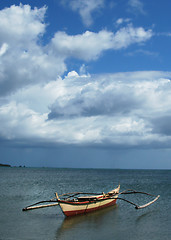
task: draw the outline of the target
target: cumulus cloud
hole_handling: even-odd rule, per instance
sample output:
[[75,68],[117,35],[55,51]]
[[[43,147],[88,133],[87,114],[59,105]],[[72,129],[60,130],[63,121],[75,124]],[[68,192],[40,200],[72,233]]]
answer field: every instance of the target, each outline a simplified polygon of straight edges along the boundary
[[[26,138],[27,135],[27,139],[29,142],[29,139],[35,137],[39,137],[41,133],[41,127],[37,127],[40,126],[43,119],[43,115],[41,116],[37,113],[35,112],[31,109],[27,108],[24,104],[12,101],[6,104],[5,104],[0,107],[0,122],[2,123],[0,129],[0,136],[6,139],[7,140],[11,140],[15,139],[15,141],[18,141]],[[32,130],[32,132],[29,131]]]
[[99,76],[80,76],[74,72],[71,72],[64,80],[63,86],[67,86],[67,91],[63,91],[63,92],[50,107],[51,113],[49,114],[49,118],[58,118],[63,117],[65,118],[83,116],[108,116],[106,115],[114,116],[119,114],[124,115],[128,115],[134,112],[141,115],[140,111],[144,111],[148,115],[152,111],[158,115],[161,110],[161,112],[170,110],[170,108],[167,101],[163,101],[164,94],[162,93],[167,92],[167,99],[170,100],[170,79],[160,77],[160,72],[144,72],[126,73],[110,74]]
[[[68,118],[68,124],[71,120],[72,124],[71,130],[74,130],[74,136],[78,138],[78,143],[82,142],[87,143],[88,139],[88,132],[91,136],[91,142],[98,144],[109,144],[116,146],[120,145],[129,147],[134,146],[156,146],[160,143],[162,147],[166,144],[167,146],[171,139],[170,138],[169,131],[166,135],[167,127],[165,126],[169,126],[170,118],[165,118],[166,113],[170,112],[171,108],[169,104],[170,100],[171,87],[169,77],[171,77],[171,73],[153,72],[136,72],[132,73],[125,73],[111,74],[100,76],[84,78],[84,82],[78,75],[71,78],[67,76],[64,81],[68,89],[65,94],[56,99],[54,103],[50,106],[49,120],[57,123],[63,121],[66,123]],[[79,125],[79,132],[75,132],[75,130]],[[159,122],[158,117],[160,116],[160,128],[158,128]],[[74,90],[73,86],[77,86]],[[74,137],[74,143],[76,140]]]
[[103,115],[108,116],[106,115],[114,116],[118,114],[127,114],[134,109],[138,108],[142,99],[137,99],[133,84],[127,84],[124,82],[120,83],[115,80],[115,75],[112,83],[112,76],[108,76],[111,81],[105,79],[97,78],[99,79],[84,76],[84,82],[81,75],[79,78],[77,74],[74,79],[72,76],[71,78],[69,74],[65,80],[66,81],[70,81],[74,82],[72,86],[77,86],[74,92],[72,87],[67,96],[61,96],[54,102],[50,108],[51,112],[49,115],[49,119],[58,118],[62,117],[65,118],[84,116],[94,116]]
[[0,45],[4,43],[8,43],[12,49],[13,48],[17,46],[18,47],[22,48],[21,47],[25,50],[31,45],[37,40],[39,36],[43,34],[45,31],[46,25],[44,22],[44,16],[46,11],[46,7],[43,7],[39,9],[35,7],[33,10],[29,5],[24,5],[20,4],[19,6],[12,5],[11,7],[7,8],[4,9],[0,11],[0,29],[1,33],[0,38]]
[[115,50],[128,47],[129,45],[146,41],[152,37],[152,30],[146,30],[142,27],[134,28],[131,24],[124,28],[119,29],[116,33],[111,32],[106,30],[102,30],[96,33],[88,31],[82,34],[73,35],[69,35],[65,32],[56,32],[54,36],[48,44],[44,46],[39,44],[41,38],[46,30],[46,25],[44,21],[44,17],[47,9],[46,7],[32,9],[29,5],[24,5],[20,4],[18,7],[14,5],[9,8],[6,8],[0,11],[0,29],[1,33],[0,38],[0,95],[7,95],[15,91],[19,88],[39,83],[46,83],[55,80],[58,76],[63,74],[67,70],[66,61],[69,58],[75,58],[87,61],[98,59],[104,51],[111,49]]
[[52,44],[54,48],[54,50],[68,57],[72,57],[80,59],[87,61],[97,59],[103,51],[111,49],[116,50],[127,47],[132,44],[143,42],[149,40],[153,34],[151,29],[146,31],[143,27],[135,28],[130,24],[128,26],[120,29],[115,33],[106,30],[102,30],[97,33],[88,31],[82,34],[74,35],[69,35],[64,32],[57,32],[52,40]]
[[171,73],[159,72],[136,72],[109,74],[92,76],[88,75],[80,75],[74,71],[68,74],[64,79],[59,78],[55,81],[41,85],[39,84],[19,90],[4,100],[0,107],[0,138],[6,140],[19,144],[24,143],[28,145],[36,144],[40,146],[48,143],[52,145],[61,144],[91,145],[96,145],[118,147],[159,147],[168,147],[171,142],[170,131],[170,115],[167,114],[171,111],[170,103],[171,99],[171,87],[170,83]]
[[24,5],[16,6],[14,5],[9,8],[6,8],[0,11],[0,33],[1,31],[0,40],[0,95],[5,95],[27,85],[34,84],[38,82],[45,82],[50,81],[56,78],[58,74],[62,74],[66,69],[63,57],[54,56],[48,47],[39,46],[38,41],[42,34],[44,34],[46,25],[43,21],[46,10],[45,6],[39,9],[35,8],[33,9],[28,5]]
[[104,0],[61,0],[62,3],[65,4],[70,7],[73,11],[77,11],[80,15],[83,21],[83,22],[86,26],[90,26],[93,22],[92,15],[93,12],[98,10],[101,9],[104,5]]

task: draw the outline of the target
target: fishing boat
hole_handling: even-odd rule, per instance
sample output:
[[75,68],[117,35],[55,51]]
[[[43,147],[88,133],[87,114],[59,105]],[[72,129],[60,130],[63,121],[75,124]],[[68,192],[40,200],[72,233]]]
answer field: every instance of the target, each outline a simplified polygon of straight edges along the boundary
[[[141,206],[138,205],[124,198],[120,197],[120,195],[129,194],[145,194],[149,196],[154,196],[154,195],[144,192],[140,192],[133,190],[130,189],[120,192],[120,184],[119,186],[112,190],[106,193],[103,192],[99,194],[100,193],[89,193],[79,192],[67,193],[60,195],[57,194],[59,193],[55,193],[55,198],[49,200],[37,202],[22,209],[24,211],[30,210],[47,207],[55,206],[59,205],[62,211],[66,217],[77,216],[75,215],[85,214],[105,208],[116,204],[117,199],[125,201],[130,204],[134,205],[136,209],[141,209],[146,207],[150,205],[156,201],[160,196],[160,195],[156,196],[153,200]],[[49,204],[44,204],[47,203]]]
[[68,198],[63,200],[62,201],[59,197],[56,192],[56,197],[61,208],[65,216],[70,217],[70,216],[74,216],[80,214],[85,214],[94,211],[111,206],[115,204],[119,193],[120,185],[118,187],[111,191],[106,194],[104,193],[97,195],[90,195],[82,196],[75,198],[76,195],[78,195],[78,193],[74,194],[74,198],[72,199]]

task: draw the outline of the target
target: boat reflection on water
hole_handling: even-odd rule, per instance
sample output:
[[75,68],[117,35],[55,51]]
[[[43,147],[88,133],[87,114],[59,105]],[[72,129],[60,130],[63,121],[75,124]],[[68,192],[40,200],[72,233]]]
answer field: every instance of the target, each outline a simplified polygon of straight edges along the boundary
[[[94,228],[94,233],[101,230],[109,221],[113,221],[113,225],[117,219],[118,206],[116,203],[115,205],[93,212],[86,214],[70,217],[65,218],[60,227],[57,231],[56,234],[56,240],[63,239],[79,239],[80,235],[82,240],[85,239],[83,238],[87,239],[88,229],[90,228]],[[85,236],[82,234],[86,234]]]

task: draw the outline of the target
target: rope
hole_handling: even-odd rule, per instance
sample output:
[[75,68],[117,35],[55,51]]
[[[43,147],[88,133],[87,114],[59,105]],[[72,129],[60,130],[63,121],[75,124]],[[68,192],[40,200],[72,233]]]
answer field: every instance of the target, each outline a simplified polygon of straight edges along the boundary
[[127,190],[122,191],[124,192],[119,193],[119,195],[123,194],[127,195],[125,194],[143,194],[151,196],[155,196],[155,195],[144,192],[132,190],[133,189],[129,189]]

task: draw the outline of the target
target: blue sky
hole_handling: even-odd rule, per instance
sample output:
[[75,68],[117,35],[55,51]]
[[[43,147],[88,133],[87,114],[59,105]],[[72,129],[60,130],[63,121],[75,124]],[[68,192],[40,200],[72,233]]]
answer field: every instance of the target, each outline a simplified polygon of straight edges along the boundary
[[170,69],[171,41],[170,13],[171,1],[124,0],[54,0],[46,1],[0,1],[0,142],[1,162],[15,165],[61,167],[126,168],[144,168],[171,169],[171,164],[171,73]]

